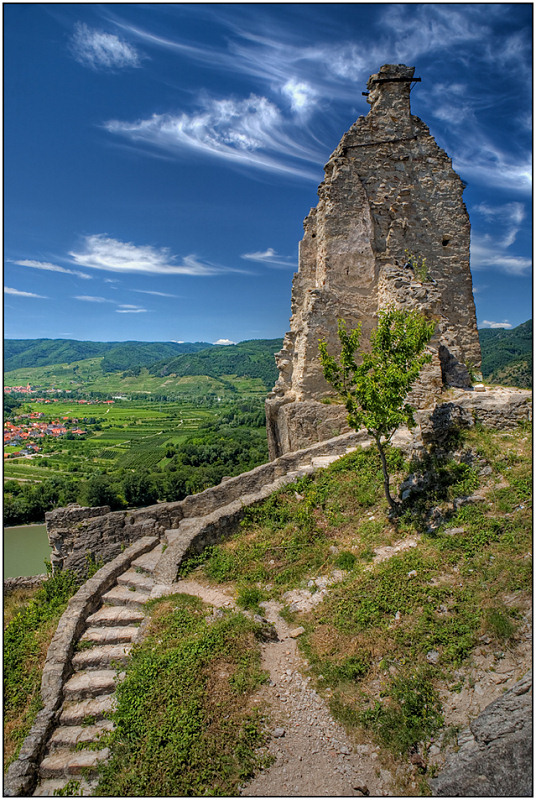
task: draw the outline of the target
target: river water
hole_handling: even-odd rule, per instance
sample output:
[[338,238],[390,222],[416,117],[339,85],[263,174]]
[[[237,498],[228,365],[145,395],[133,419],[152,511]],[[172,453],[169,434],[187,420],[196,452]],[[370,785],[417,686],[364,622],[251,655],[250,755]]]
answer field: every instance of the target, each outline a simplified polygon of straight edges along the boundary
[[3,557],[3,572],[4,578],[11,577],[28,576],[46,573],[44,559],[50,560],[51,550],[48,541],[45,524],[40,525],[27,525],[4,528]]

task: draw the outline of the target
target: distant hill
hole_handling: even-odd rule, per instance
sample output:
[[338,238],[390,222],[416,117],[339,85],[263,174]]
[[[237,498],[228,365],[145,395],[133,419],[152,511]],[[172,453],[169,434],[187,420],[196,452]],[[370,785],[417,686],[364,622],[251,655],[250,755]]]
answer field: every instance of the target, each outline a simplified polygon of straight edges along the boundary
[[210,344],[205,342],[187,343],[163,342],[98,342],[67,339],[5,339],[4,344],[4,371],[7,372],[15,369],[37,367],[80,361],[92,357],[104,356],[101,366],[104,372],[130,369],[141,366],[147,366],[158,360],[172,357],[179,354],[193,352],[210,348]]
[[186,354],[208,349],[213,347],[210,343],[202,342],[186,343],[164,342],[137,342],[133,341],[116,343],[114,347],[106,352],[101,363],[101,369],[105,373],[123,370],[131,370],[137,367],[149,366],[162,359],[171,358],[180,354]]
[[531,319],[511,330],[503,329],[482,329],[478,330],[482,352],[482,371],[483,377],[493,383],[532,389],[533,352],[533,324]]
[[263,380],[267,390],[271,389],[278,377],[278,371],[275,363],[274,354],[280,350],[282,345],[282,339],[271,339],[269,340],[248,340],[235,345],[217,346],[191,354],[181,355],[170,360],[158,362],[149,368],[149,372],[154,375],[164,376],[173,374],[179,376],[196,376],[205,375],[216,378],[226,375],[246,376],[252,378],[259,378]]

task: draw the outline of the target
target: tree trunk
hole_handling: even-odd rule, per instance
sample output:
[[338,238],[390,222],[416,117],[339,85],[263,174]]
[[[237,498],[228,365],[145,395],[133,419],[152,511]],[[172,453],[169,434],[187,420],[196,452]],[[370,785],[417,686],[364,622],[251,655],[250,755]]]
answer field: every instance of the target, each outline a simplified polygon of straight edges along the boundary
[[380,437],[375,437],[376,444],[379,452],[381,461],[384,480],[384,492],[391,509],[394,513],[398,511],[398,504],[392,497],[390,493],[389,477],[386,458],[382,443]]

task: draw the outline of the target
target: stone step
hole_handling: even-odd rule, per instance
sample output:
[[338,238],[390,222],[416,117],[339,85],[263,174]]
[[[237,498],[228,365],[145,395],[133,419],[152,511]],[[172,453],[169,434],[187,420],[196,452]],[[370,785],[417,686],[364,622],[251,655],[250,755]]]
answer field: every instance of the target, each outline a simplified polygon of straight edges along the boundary
[[202,517],[190,517],[180,520],[178,528],[165,530],[165,539],[168,545],[170,545],[178,540],[189,536],[191,532],[196,530],[201,522]]
[[149,593],[154,585],[154,580],[148,575],[144,573],[139,573],[134,569],[129,569],[117,578],[117,584],[120,586],[134,587],[138,590]]
[[114,726],[112,720],[102,720],[97,723],[83,726],[79,725],[61,726],[55,729],[48,742],[48,748],[51,750],[61,747],[74,749],[76,745],[96,741],[104,734],[113,730]]
[[82,699],[90,697],[96,697],[99,695],[112,693],[115,691],[118,674],[115,670],[107,669],[103,670],[90,670],[78,672],[65,683],[63,689],[65,699]]
[[135,568],[141,569],[148,573],[152,573],[158,561],[162,554],[162,545],[158,545],[154,549],[144,554],[133,561],[131,565]]
[[114,711],[116,704],[116,696],[110,693],[91,698],[82,699],[77,702],[64,702],[59,719],[60,725],[68,726],[73,725],[81,725],[89,721],[95,722],[101,720],[106,715]]
[[328,466],[341,458],[341,455],[332,455],[328,456],[319,456],[311,458],[311,463],[313,467],[318,468],[324,468]]
[[130,644],[105,644],[88,648],[76,653],[72,659],[72,664],[75,671],[86,670],[106,670],[114,663],[123,664],[127,661],[132,645]]
[[133,588],[128,588],[125,586],[115,586],[102,596],[102,601],[110,605],[128,605],[136,607],[140,607],[150,598],[150,593],[137,590]]
[[[33,796],[46,796],[50,797],[57,796],[55,793],[63,790],[67,782],[66,777],[58,779],[45,779],[40,782],[33,793]],[[89,781],[82,778],[79,781],[79,790],[82,794],[82,796],[89,797],[94,796],[94,792],[99,780]]]
[[301,474],[305,474],[309,475],[314,473],[315,469],[310,463],[306,463],[304,464],[299,465],[298,469]]
[[119,627],[91,627],[86,630],[79,641],[90,642],[97,644],[109,644],[129,643],[134,641],[137,637],[139,633],[139,627],[133,626],[123,626]]
[[96,612],[88,617],[87,621],[88,627],[105,627],[109,626],[112,627],[124,625],[132,625],[141,623],[146,615],[139,608],[120,606],[104,606]]
[[57,777],[61,776],[70,777],[75,777],[88,772],[94,772],[100,763],[108,759],[109,755],[109,748],[104,748],[101,750],[83,750],[79,751],[61,750],[56,751],[52,754],[45,757],[41,762],[39,770],[41,778]]

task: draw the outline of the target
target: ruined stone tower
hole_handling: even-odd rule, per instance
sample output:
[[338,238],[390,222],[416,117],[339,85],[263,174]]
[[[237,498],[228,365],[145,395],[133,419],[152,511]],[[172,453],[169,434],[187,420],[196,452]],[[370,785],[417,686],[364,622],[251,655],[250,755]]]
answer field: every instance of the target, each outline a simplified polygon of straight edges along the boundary
[[[271,458],[347,431],[345,408],[320,402],[334,393],[322,376],[317,340],[326,338],[330,352],[338,353],[337,318],[344,318],[352,329],[361,321],[363,346],[376,326],[378,309],[390,305],[420,309],[438,324],[431,345],[433,358],[412,394],[412,402],[422,408],[445,384],[460,387],[471,385],[467,365],[479,369],[481,359],[469,263],[470,223],[462,195],[464,186],[445,152],[438,146],[425,124],[410,111],[410,92],[415,68],[399,65],[385,65],[367,81],[369,114],[359,118],[344,136],[325,167],[325,179],[318,189],[319,202],[304,221],[304,237],[300,244],[299,269],[293,280],[290,330],[276,359],[280,376],[266,403],[268,438]],[[427,273],[407,266],[409,252],[420,265],[425,258]]]

